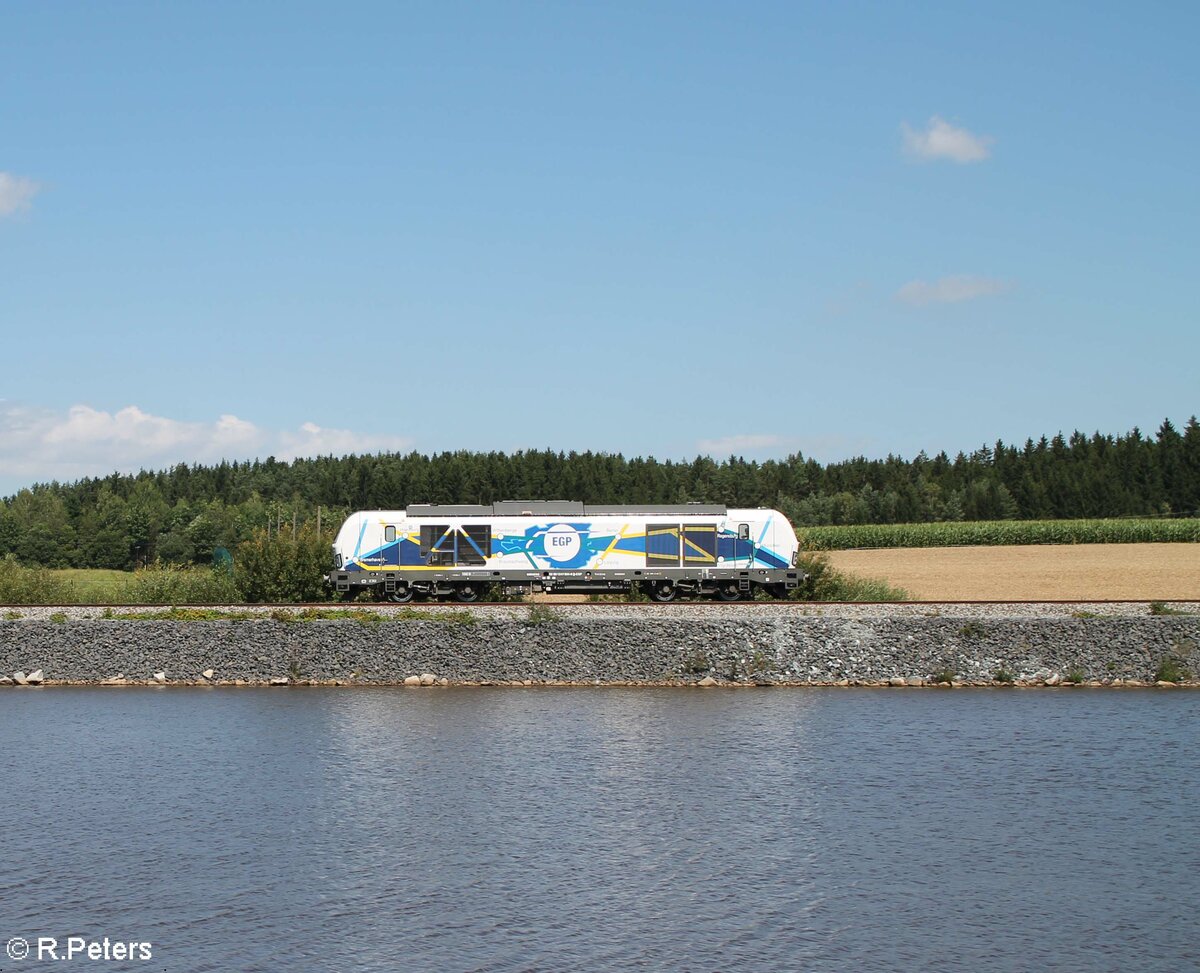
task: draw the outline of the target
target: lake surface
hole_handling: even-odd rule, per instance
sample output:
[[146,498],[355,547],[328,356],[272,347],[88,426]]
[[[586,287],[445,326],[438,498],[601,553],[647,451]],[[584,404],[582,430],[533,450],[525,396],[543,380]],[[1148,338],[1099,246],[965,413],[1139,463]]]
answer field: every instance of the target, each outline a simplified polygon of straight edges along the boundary
[[[151,942],[152,961],[99,963],[104,969],[227,970],[1030,970],[1181,971],[1199,967],[1200,693],[1183,691],[683,690],[51,689],[0,694],[0,938],[50,936]],[[45,969],[31,957],[0,969]],[[79,957],[61,968],[95,966]]]

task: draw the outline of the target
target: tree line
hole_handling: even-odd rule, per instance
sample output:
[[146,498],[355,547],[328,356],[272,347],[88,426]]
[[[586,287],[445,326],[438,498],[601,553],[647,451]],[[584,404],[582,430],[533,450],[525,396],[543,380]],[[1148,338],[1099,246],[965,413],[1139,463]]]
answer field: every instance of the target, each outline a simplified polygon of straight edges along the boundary
[[880,524],[986,520],[1185,515],[1200,512],[1200,423],[1192,415],[1181,432],[1167,419],[1152,437],[1135,428],[1125,435],[1057,435],[1016,446],[999,441],[969,454],[852,459],[823,465],[798,453],[781,460],[749,461],[739,457],[667,461],[605,453],[544,451],[411,453],[218,463],[34,485],[0,501],[0,559],[11,554],[25,566],[130,568],[155,563],[209,565],[246,542],[307,536],[327,542],[350,510],[402,507],[409,503],[481,503],[520,498],[570,499],[596,503],[706,502],[779,508],[798,525]]

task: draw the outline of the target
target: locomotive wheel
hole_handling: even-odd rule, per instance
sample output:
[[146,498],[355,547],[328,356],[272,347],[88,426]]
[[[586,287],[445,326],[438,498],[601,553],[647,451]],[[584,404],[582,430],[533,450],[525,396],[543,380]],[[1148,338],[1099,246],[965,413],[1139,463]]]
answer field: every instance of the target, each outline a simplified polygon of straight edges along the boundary
[[673,601],[676,597],[678,592],[676,587],[669,582],[662,582],[652,585],[648,592],[649,596],[654,602],[665,603]]
[[740,599],[741,593],[736,582],[728,582],[722,584],[717,588],[716,595],[718,600],[726,602],[733,602]]
[[454,593],[456,600],[463,603],[472,603],[478,601],[480,597],[480,586],[470,583],[465,583],[457,586]]
[[412,587],[407,585],[403,587],[397,587],[396,590],[386,595],[386,600],[393,603],[405,604],[411,602],[414,598],[415,593]]

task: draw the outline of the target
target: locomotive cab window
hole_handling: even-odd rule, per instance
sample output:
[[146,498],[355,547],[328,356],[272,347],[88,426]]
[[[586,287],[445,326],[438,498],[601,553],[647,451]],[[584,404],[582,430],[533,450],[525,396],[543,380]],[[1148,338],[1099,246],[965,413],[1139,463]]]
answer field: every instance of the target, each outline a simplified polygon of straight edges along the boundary
[[748,523],[743,523],[738,525],[738,540],[750,540],[750,528]]

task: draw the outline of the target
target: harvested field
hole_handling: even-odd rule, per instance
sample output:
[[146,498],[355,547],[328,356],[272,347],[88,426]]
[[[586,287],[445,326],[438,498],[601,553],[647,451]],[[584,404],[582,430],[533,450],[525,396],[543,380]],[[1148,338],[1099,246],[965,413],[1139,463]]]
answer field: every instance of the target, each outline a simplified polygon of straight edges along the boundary
[[881,578],[908,591],[915,600],[1200,599],[1200,544],[1172,543],[1045,545],[1001,547],[991,546],[835,551],[827,553],[833,567],[852,574]]

